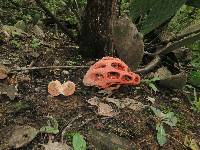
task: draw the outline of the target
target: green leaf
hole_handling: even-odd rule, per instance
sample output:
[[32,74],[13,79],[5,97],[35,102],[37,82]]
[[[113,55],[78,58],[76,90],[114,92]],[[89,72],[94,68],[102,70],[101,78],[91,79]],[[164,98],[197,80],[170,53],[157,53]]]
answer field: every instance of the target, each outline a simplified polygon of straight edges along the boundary
[[190,6],[197,7],[195,8],[200,8],[200,1],[198,0],[189,0],[189,2],[188,0],[186,4]]
[[177,118],[175,117],[173,112],[168,112],[168,113],[164,115],[164,119],[163,122],[171,126],[171,127],[176,126],[177,120]]
[[83,136],[78,133],[76,133],[73,137],[72,143],[73,145],[74,150],[86,150],[86,143],[83,137]]
[[157,87],[156,87],[154,83],[149,83],[149,87],[151,87],[151,89],[155,92],[159,91]]
[[200,87],[200,71],[193,71],[189,74],[188,81],[189,83],[196,87]]
[[162,124],[158,124],[156,125],[157,135],[157,140],[160,146],[163,146],[167,141],[166,135],[167,136],[164,129]]
[[141,31],[144,35],[147,34],[159,26],[175,14],[180,7],[187,1],[185,0],[132,0],[130,6],[130,16],[131,16],[134,23],[139,20],[140,20],[139,24],[138,25],[140,33]]
[[41,128],[40,131],[42,133],[54,134],[58,134],[59,132],[60,131],[56,128],[54,128],[50,126],[45,126]]
[[159,116],[160,118],[161,114],[163,114],[160,110],[155,108],[156,107],[150,106],[151,109],[158,118]]
[[54,134],[58,134],[59,132],[58,125],[59,127],[57,120],[51,116],[48,116],[49,120],[47,122],[47,126],[43,126],[40,130],[40,132],[45,133]]

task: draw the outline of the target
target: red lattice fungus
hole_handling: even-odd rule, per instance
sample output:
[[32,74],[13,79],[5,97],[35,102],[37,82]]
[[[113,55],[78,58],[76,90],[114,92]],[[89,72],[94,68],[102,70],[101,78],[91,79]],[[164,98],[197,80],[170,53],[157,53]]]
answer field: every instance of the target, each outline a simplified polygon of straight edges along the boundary
[[125,85],[138,85],[140,82],[140,76],[130,71],[129,67],[122,61],[118,58],[108,57],[103,57],[103,58],[90,67],[85,76],[84,77],[83,81],[84,85],[89,86],[94,86],[105,89],[111,87],[124,84]]

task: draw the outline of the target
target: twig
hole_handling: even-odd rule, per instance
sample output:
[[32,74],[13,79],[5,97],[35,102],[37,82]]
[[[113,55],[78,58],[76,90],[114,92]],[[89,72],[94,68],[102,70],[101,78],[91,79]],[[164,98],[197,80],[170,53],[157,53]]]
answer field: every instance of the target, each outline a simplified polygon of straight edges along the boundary
[[82,117],[82,114],[79,114],[79,115],[74,118],[73,118],[67,123],[65,128],[63,130],[61,134],[61,142],[63,143],[64,134],[66,133],[67,129],[69,129],[72,125],[73,121],[74,122],[81,117]]
[[160,63],[161,59],[159,56],[156,56],[152,61],[143,68],[136,70],[135,73],[146,73],[152,70],[153,69]]
[[59,68],[66,69],[70,68],[71,69],[85,68],[89,68],[91,66],[44,66],[42,67],[29,67],[31,68],[27,67],[23,67],[14,69],[11,69],[11,72],[18,71],[35,70],[48,69],[55,69]]
[[188,148],[178,140],[172,136],[168,134],[167,135],[167,136],[177,142],[185,148]]

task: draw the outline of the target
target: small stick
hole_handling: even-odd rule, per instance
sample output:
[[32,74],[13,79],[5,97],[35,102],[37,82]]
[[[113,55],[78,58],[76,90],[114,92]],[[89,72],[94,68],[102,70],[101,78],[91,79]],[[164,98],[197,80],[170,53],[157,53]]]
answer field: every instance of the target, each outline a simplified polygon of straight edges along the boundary
[[11,69],[11,72],[18,71],[34,70],[49,69],[55,69],[59,68],[66,69],[70,68],[71,69],[84,68],[88,68],[91,66],[44,66],[42,67],[24,67],[13,69]]
[[66,133],[67,129],[69,129],[76,120],[82,117],[82,114],[80,114],[74,118],[71,119],[66,125],[66,126],[63,130],[61,134],[61,141],[63,144],[64,134]]
[[168,134],[167,135],[167,136],[177,142],[185,148],[187,148],[184,144],[172,136]]

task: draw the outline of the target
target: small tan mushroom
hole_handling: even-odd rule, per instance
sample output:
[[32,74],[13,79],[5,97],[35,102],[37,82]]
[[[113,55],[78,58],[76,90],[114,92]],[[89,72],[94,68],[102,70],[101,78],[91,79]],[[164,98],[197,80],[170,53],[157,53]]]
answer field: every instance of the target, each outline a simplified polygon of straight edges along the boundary
[[62,92],[62,86],[60,82],[61,81],[56,80],[55,81],[51,81],[48,85],[48,92],[53,96],[57,96],[61,94]]
[[62,93],[63,95],[68,96],[72,95],[75,91],[75,84],[73,82],[69,81],[68,81],[64,83],[63,82],[62,89],[63,90]]

